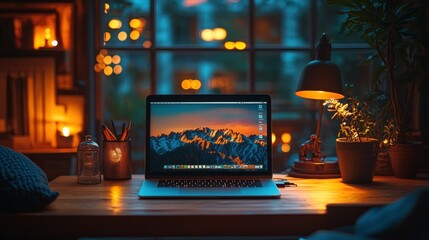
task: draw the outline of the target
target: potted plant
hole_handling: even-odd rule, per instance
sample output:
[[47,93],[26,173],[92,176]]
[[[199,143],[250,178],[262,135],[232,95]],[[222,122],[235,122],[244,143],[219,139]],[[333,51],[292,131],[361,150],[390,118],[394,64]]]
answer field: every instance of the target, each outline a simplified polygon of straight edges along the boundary
[[346,104],[335,99],[327,100],[322,104],[327,107],[327,111],[334,112],[331,118],[336,118],[340,120],[340,128],[336,142],[336,149],[341,176],[344,182],[349,183],[371,183],[373,180],[375,166],[377,159],[379,141],[371,136],[373,132],[374,120],[370,110],[370,106],[366,103],[361,103],[357,97],[349,97]]
[[376,51],[370,59],[377,59],[381,61],[380,71],[376,78],[378,82],[384,84],[389,96],[389,103],[385,107],[391,107],[392,111],[391,121],[395,135],[392,144],[389,148],[389,154],[395,176],[403,178],[413,178],[416,174],[416,163],[421,156],[421,144],[407,141],[406,135],[409,121],[411,101],[418,84],[427,73],[427,51],[424,42],[429,34],[428,25],[425,15],[426,8],[424,0],[405,1],[393,0],[386,1],[382,0],[365,1],[347,0],[326,0],[331,4],[341,7],[340,14],[344,14],[348,17],[343,23],[340,31],[344,32],[347,28],[350,32],[358,33],[363,40]]

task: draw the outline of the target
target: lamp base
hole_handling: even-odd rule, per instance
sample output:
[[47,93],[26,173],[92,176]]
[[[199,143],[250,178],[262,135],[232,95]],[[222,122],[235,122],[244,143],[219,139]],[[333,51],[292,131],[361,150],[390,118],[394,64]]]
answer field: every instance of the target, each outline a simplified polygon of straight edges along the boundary
[[295,177],[306,178],[340,178],[341,176],[339,169],[338,163],[336,158],[327,158],[322,162],[308,161],[296,160],[289,173],[289,176]]

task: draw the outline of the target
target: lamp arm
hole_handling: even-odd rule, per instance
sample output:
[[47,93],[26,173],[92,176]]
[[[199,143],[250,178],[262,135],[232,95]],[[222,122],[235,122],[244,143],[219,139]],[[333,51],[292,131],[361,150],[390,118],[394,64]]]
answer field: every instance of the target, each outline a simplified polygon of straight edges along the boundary
[[322,118],[323,108],[323,101],[321,100],[319,100],[319,108],[318,119],[316,133],[317,138],[320,139],[320,134]]

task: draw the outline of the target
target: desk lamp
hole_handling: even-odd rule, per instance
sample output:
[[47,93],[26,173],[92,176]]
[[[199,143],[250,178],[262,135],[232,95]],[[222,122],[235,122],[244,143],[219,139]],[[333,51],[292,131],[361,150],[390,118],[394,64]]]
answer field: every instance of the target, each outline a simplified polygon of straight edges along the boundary
[[326,155],[320,152],[321,143],[320,136],[323,106],[323,101],[331,98],[340,99],[344,97],[342,87],[341,73],[339,67],[330,61],[331,47],[328,37],[324,32],[317,47],[317,54],[316,59],[308,63],[305,67],[301,75],[298,87],[295,94],[300,97],[319,101],[319,110],[316,134],[311,134],[310,139],[300,145],[299,159],[295,161],[290,173],[291,176],[314,178],[325,178],[340,177],[338,162],[334,159],[326,159]]

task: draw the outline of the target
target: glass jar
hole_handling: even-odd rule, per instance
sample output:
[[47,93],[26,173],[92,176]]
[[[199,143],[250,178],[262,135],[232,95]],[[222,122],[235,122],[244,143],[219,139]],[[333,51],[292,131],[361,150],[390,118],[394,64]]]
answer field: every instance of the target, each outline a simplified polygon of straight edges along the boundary
[[85,135],[85,141],[81,142],[78,148],[77,182],[81,184],[96,184],[101,183],[101,175],[99,161],[99,145],[91,139],[91,135]]

